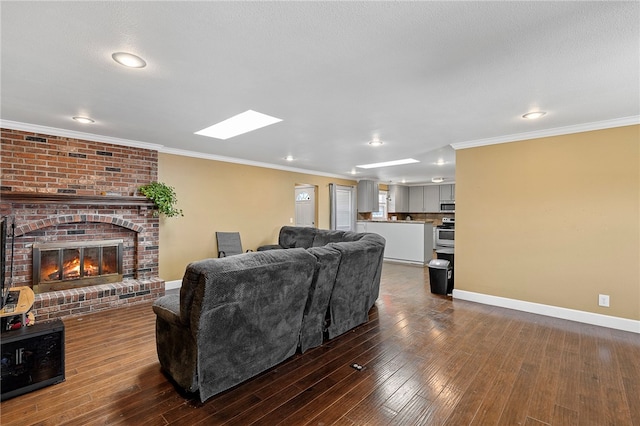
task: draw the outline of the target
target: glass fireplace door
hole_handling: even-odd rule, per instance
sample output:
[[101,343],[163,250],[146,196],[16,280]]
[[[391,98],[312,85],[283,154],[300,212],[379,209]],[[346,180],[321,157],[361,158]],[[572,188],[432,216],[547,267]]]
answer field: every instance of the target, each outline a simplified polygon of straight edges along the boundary
[[123,276],[123,240],[103,240],[99,241],[48,243],[33,245],[33,264],[34,292],[39,293],[121,281]]

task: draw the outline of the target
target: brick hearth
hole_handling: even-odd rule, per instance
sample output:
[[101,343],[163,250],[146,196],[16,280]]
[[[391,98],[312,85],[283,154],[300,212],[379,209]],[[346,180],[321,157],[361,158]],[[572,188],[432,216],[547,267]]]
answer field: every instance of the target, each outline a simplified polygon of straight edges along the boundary
[[68,242],[102,239],[122,239],[124,243],[122,282],[37,294],[33,309],[37,321],[86,313],[154,299],[164,294],[164,281],[158,277],[159,221],[152,214],[152,203],[143,197],[135,196],[138,186],[157,180],[157,151],[6,129],[2,129],[0,212],[14,228],[13,275],[9,270],[11,251],[7,246],[6,275],[5,285],[32,286],[33,243]]
[[118,283],[98,285],[74,289],[48,292],[36,295],[33,308],[34,314],[38,320],[44,320],[83,314],[94,311],[116,308],[125,305],[143,302],[149,300],[154,300],[164,294],[164,280],[128,280]]

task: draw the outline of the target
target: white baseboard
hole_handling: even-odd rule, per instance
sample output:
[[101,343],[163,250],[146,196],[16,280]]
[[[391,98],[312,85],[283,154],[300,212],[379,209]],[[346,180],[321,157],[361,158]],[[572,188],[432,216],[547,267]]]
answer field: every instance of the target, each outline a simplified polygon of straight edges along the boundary
[[173,281],[165,281],[165,290],[179,289],[181,286],[182,281],[180,280],[175,280]]
[[632,332],[640,334],[640,321],[610,316],[594,313],[547,305],[513,299],[454,289],[452,298],[496,306],[558,318],[615,329]]
[[425,263],[417,261],[403,260],[399,259],[387,258],[383,258],[384,262],[414,266],[425,267],[426,265]]

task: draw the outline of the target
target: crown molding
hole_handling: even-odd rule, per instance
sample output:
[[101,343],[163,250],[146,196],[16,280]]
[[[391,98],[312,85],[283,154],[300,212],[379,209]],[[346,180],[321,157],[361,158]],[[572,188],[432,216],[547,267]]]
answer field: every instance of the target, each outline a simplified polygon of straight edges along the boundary
[[140,148],[158,151],[163,145],[106,136],[96,134],[38,125],[7,120],[0,120],[0,127],[29,132],[56,136],[61,137],[91,141],[107,143],[124,146]]
[[602,121],[562,127],[522,133],[483,139],[455,143],[449,144],[456,150],[485,146],[513,142],[539,138],[564,135],[605,129],[640,124],[640,116],[631,116],[615,119]]
[[291,167],[268,163],[259,162],[250,160],[236,158],[185,150],[164,147],[158,151],[167,154],[177,155],[203,159],[224,162],[251,166],[285,171],[310,175],[344,179],[349,180],[356,180],[352,177],[348,177],[345,175],[334,174],[318,171]]

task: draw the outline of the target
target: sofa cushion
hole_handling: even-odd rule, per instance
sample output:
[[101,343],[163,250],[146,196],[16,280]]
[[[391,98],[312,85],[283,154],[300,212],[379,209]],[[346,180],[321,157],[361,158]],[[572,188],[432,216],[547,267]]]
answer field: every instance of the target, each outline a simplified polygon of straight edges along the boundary
[[321,345],[323,341],[326,320],[326,316],[341,257],[341,253],[334,249],[327,247],[313,247],[307,250],[316,257],[318,261],[305,308],[300,338],[300,349],[302,353],[311,348]]
[[367,241],[379,247],[376,251],[378,258],[378,266],[371,284],[369,296],[369,308],[373,307],[379,296],[379,292],[384,256],[384,252],[386,241],[383,237],[378,234],[372,233],[361,234],[361,241]]
[[368,321],[368,312],[371,306],[372,293],[375,289],[375,281],[378,276],[378,270],[381,266],[381,254],[385,248],[376,241],[370,241],[363,238],[358,241],[331,243],[328,246],[341,252],[341,259],[330,302],[330,318],[331,322],[328,328],[328,338],[333,338],[355,327]]
[[280,231],[278,244],[284,248],[309,248],[313,246],[313,243],[317,228],[305,227],[283,226]]
[[345,242],[358,241],[364,238],[368,235],[376,235],[378,234],[366,233],[361,233],[349,231],[346,231],[342,236],[341,242]]
[[313,247],[318,247],[325,246],[330,243],[343,241],[343,236],[344,238],[345,231],[339,230],[324,230],[318,229],[315,235],[313,242]]

